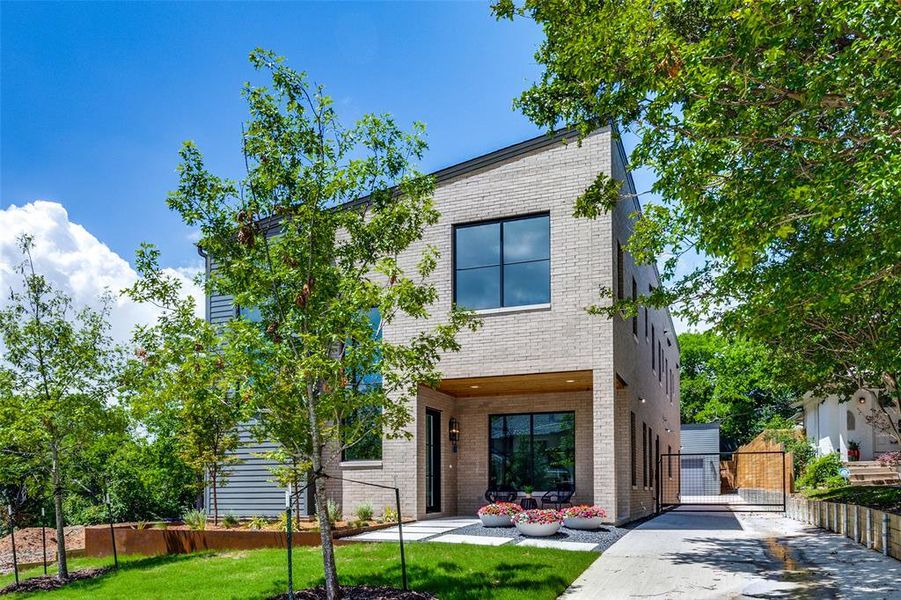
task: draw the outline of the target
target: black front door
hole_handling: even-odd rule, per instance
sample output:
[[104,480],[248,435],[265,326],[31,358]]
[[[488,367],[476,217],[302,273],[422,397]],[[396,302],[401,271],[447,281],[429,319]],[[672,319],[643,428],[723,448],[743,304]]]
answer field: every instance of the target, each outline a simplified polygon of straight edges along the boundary
[[425,455],[426,465],[425,476],[426,512],[440,512],[441,484],[441,461],[440,412],[433,409],[427,408],[425,418]]

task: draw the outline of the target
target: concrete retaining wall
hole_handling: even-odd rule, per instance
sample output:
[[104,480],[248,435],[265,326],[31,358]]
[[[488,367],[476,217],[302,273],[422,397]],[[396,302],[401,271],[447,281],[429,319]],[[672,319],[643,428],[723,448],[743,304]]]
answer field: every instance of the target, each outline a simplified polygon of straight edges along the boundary
[[787,501],[786,516],[814,526],[841,534],[871,549],[892,557],[901,560],[901,515],[895,514],[851,504],[818,501],[792,495]]

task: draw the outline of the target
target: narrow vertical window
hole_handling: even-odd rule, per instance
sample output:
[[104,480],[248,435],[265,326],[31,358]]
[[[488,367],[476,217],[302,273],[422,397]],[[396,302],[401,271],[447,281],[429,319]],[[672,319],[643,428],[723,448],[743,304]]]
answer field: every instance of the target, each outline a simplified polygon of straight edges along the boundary
[[653,440],[654,436],[652,428],[648,427],[648,448],[647,448],[649,468],[648,479],[649,477],[648,486],[650,487],[654,487],[654,469],[655,467],[653,459]]
[[651,347],[652,367],[652,371],[656,371],[656,351],[655,347],[656,341],[656,333],[655,328],[652,324],[651,329]]
[[661,469],[660,460],[660,439],[658,434],[655,439],[655,459],[654,464],[656,465],[656,469],[658,469],[658,476],[659,474],[659,469]]
[[668,478],[672,479],[672,448],[669,444],[667,447],[667,468]]
[[[635,315],[631,318],[632,324],[632,331],[633,335],[637,338],[638,334],[638,322],[637,311]],[[632,281],[632,286],[631,290],[633,302],[637,300],[637,284],[633,276]]]
[[636,450],[636,432],[635,413],[631,411],[630,416],[630,457],[631,479],[631,484],[633,487],[637,486]]
[[647,458],[648,454],[647,447],[648,449],[648,429],[646,424],[642,422],[642,435],[643,439],[642,446],[643,479],[643,487],[648,488],[648,467],[649,467]]
[[624,299],[624,252],[619,242],[617,242],[617,253],[616,257],[617,265],[617,299]]
[[662,382],[663,362],[663,354],[662,345],[658,339],[657,345],[658,359],[658,383]]

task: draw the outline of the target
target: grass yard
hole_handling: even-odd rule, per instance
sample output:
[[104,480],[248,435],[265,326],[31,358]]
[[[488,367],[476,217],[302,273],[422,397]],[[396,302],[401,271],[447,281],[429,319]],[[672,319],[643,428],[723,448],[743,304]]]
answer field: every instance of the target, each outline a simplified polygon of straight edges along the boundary
[[901,487],[883,486],[846,486],[841,488],[812,490],[804,490],[803,494],[807,497],[816,500],[844,503],[850,503],[885,511],[901,514]]
[[[521,599],[525,593],[531,600],[554,599],[600,555],[592,552],[579,552],[511,546],[492,547],[434,543],[406,544],[408,575],[411,589],[431,592],[443,599]],[[287,590],[285,550],[260,550],[141,558],[125,557],[120,559],[120,570],[91,581],[78,582],[59,590],[39,593],[53,600],[99,598],[160,599],[262,599]],[[343,545],[336,549],[339,574],[343,585],[367,584],[400,587],[401,576],[398,545],[389,543]],[[297,589],[321,584],[321,556],[318,548],[297,548],[294,553],[294,582]],[[72,559],[69,570],[85,567],[110,565],[111,559]],[[12,575],[0,576],[0,588],[12,582]],[[25,577],[42,575],[41,568],[28,571]],[[13,594],[10,598],[34,597],[38,594]]]

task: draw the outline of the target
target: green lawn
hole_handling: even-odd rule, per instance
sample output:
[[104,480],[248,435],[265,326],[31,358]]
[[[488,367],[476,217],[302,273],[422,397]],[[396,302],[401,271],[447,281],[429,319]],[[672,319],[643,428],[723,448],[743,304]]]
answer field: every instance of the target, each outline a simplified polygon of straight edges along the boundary
[[850,503],[895,513],[901,514],[901,487],[879,486],[846,486],[841,488],[827,489],[804,490],[803,493],[806,497],[817,500],[844,503]]
[[[594,553],[519,547],[493,547],[432,543],[406,544],[409,582],[412,589],[432,592],[442,599],[522,598],[524,593],[532,600],[554,599],[586,568],[600,555]],[[41,595],[55,600],[72,598],[187,599],[262,599],[286,590],[286,551],[269,549],[145,558],[125,557],[118,572]],[[399,549],[396,543],[343,545],[336,549],[341,584],[364,584],[400,587]],[[321,584],[321,556],[318,548],[301,548],[294,552],[294,579],[296,589]],[[111,560],[75,559],[69,569],[110,564]],[[0,577],[0,588],[12,581],[12,575]],[[25,576],[40,576],[42,569],[28,571]],[[31,597],[36,595],[15,594],[11,598]]]

